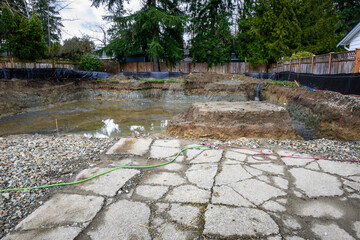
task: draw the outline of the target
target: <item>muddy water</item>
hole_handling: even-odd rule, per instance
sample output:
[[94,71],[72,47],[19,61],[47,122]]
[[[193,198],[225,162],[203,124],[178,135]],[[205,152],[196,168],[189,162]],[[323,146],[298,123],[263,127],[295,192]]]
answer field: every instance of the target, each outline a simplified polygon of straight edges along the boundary
[[69,134],[82,135],[90,137],[119,137],[142,133],[165,133],[168,121],[175,115],[184,111],[190,106],[190,102],[178,102],[175,104],[154,99],[138,99],[140,100],[122,101],[101,101],[97,100],[89,101],[80,101],[69,103],[39,111],[31,112],[0,118],[0,135],[18,134],[55,133],[58,126],[58,132],[62,134]]

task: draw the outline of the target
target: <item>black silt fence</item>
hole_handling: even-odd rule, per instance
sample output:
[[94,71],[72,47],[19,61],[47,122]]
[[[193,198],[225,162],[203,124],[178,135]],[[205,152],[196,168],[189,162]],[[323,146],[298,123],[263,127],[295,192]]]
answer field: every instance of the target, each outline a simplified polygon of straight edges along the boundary
[[284,81],[293,81],[295,80],[301,84],[318,90],[328,90],[342,93],[343,94],[351,94],[360,95],[360,73],[348,74],[309,74],[305,73],[285,72],[280,72],[278,73],[248,73],[244,75],[254,77],[261,79],[268,79]]

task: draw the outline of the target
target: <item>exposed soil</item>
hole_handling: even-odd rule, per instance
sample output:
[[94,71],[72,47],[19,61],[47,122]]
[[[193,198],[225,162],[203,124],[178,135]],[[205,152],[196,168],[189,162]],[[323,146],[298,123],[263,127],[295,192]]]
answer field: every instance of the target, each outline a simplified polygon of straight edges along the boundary
[[314,130],[318,137],[331,138],[336,138],[343,140],[360,140],[360,97],[344,96],[334,93],[318,91],[313,92],[305,88],[288,88],[281,85],[269,85],[261,94],[263,100],[278,104],[286,107],[290,114],[290,116],[313,130]]
[[[231,101],[246,101],[254,99],[254,93],[259,80],[241,75],[210,73],[200,73],[198,74],[190,74],[174,79],[178,82],[145,81],[121,75],[116,75],[104,80],[78,80],[74,79],[22,80],[17,79],[9,80],[0,80],[0,117],[7,115],[44,108],[50,105],[65,103],[71,101],[85,99],[94,99],[107,100],[107,96],[111,99],[115,97],[122,98],[130,93],[143,92],[144,97],[157,92],[157,96],[162,97],[161,93],[166,93],[175,96],[177,92],[185,96],[217,96],[214,100],[209,97],[210,101],[217,100],[235,93],[236,97],[227,99]],[[285,106],[293,120],[313,130],[318,137],[337,138],[343,140],[360,140],[360,99],[356,97],[342,96],[334,93],[320,92],[313,92],[305,88],[288,88],[281,85],[270,84],[266,89],[261,91],[262,100],[280,105]]]

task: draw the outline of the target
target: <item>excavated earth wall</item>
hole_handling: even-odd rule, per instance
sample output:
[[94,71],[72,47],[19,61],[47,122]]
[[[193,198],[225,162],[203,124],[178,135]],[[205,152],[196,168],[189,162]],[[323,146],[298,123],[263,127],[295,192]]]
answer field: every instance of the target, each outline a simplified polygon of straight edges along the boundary
[[[49,106],[79,100],[114,100],[150,98],[155,98],[176,103],[177,100],[185,100],[190,102],[219,101],[248,101],[254,99],[254,92],[259,81],[258,79],[236,75],[207,73],[187,75],[180,78],[174,78],[175,82],[142,81],[131,79],[112,79],[96,81],[68,79],[30,80],[0,80],[0,117],[45,108]],[[339,95],[334,93],[318,92],[313,92],[305,88],[287,88],[281,85],[272,84],[261,92],[262,101],[273,103],[284,107],[289,111],[291,119],[313,130],[318,137],[331,138],[337,137],[342,140],[360,140],[360,98]]]

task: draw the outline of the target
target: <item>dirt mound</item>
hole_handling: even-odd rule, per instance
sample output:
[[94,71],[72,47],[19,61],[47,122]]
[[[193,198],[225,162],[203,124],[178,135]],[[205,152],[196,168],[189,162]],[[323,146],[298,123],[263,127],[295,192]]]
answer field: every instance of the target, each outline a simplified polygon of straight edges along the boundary
[[219,73],[208,72],[206,73],[192,73],[182,76],[183,77],[173,78],[179,81],[183,81],[193,83],[191,82],[205,83],[220,82],[226,80],[232,80],[236,81],[240,80],[243,82],[258,82],[259,80],[255,78],[245,76],[245,75],[241,74],[237,74]]

